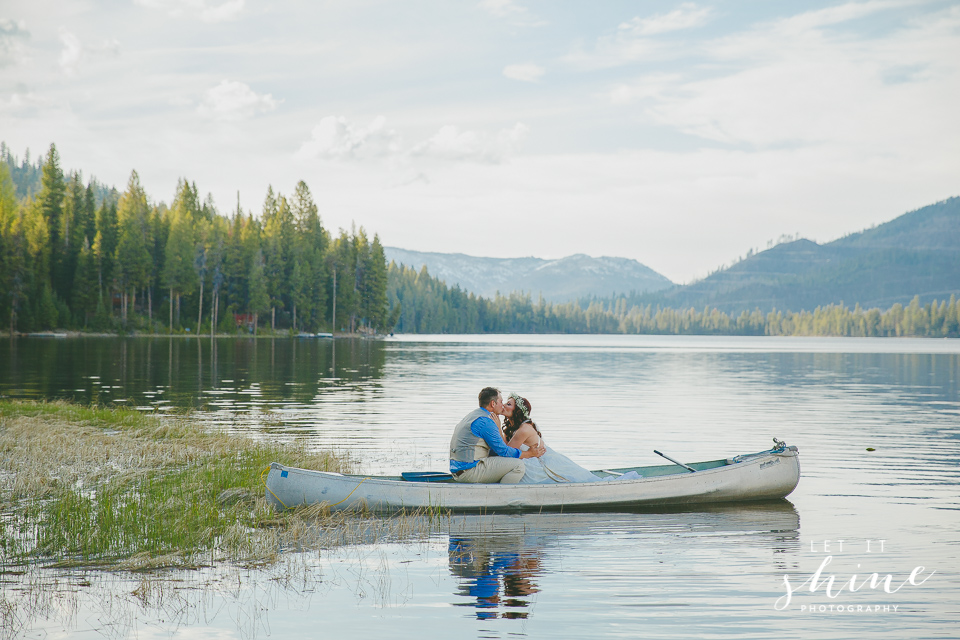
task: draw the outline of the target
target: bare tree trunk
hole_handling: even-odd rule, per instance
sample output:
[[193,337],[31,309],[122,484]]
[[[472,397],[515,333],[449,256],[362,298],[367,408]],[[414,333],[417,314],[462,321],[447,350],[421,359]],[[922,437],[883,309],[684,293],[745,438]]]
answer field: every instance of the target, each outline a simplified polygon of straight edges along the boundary
[[173,315],[174,299],[173,289],[172,287],[168,290],[170,291],[169,298],[169,333],[172,334]]
[[217,324],[218,308],[218,302],[219,292],[215,289],[212,297],[211,306],[211,338],[214,338]]
[[271,307],[271,329],[275,331],[275,307]]
[[296,303],[294,303],[293,308],[293,330],[295,334],[297,330],[297,307]]
[[200,285],[199,307],[198,318],[198,323],[197,336],[200,337],[200,330],[202,319],[202,311],[203,297],[204,283],[201,278]]
[[257,336],[258,330],[259,313],[255,313],[255,330],[254,335]]
[[136,313],[136,307],[135,309],[136,299],[136,291],[135,286],[132,291],[132,296],[130,306],[133,313]]
[[[150,286],[147,289],[148,313],[148,317],[150,321],[151,327],[152,327],[152,290]],[[151,330],[152,333],[152,328]]]

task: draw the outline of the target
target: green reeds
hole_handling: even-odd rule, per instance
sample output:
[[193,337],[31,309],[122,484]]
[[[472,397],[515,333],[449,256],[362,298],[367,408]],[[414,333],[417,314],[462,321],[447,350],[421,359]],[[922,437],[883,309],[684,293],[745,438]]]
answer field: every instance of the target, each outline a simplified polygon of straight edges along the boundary
[[330,514],[318,507],[277,514],[263,498],[262,474],[272,460],[293,466],[334,471],[350,471],[350,462],[327,452],[312,452],[297,444],[277,445],[241,436],[212,433],[187,417],[162,418],[127,409],[88,408],[66,403],[41,403],[0,400],[0,515],[4,527],[0,536],[0,565],[100,566],[141,569],[163,566],[191,566],[223,560],[257,563],[270,562],[282,549],[301,548],[308,539],[311,545],[343,544],[388,535],[392,531],[418,528],[408,522]]

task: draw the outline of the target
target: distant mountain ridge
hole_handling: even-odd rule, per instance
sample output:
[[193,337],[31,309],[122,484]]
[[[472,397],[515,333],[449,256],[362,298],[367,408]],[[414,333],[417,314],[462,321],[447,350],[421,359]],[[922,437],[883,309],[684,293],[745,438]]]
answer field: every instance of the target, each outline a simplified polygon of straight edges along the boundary
[[505,295],[515,291],[521,291],[554,302],[566,302],[589,296],[609,296],[615,293],[652,292],[663,290],[674,285],[669,279],[635,260],[615,257],[592,257],[579,253],[555,261],[532,257],[502,259],[443,253],[411,251],[394,247],[385,247],[386,259],[419,270],[425,265],[430,274],[443,280],[450,286],[459,285],[462,289],[491,299],[498,292]]
[[781,244],[747,258],[698,282],[638,297],[635,302],[681,308],[716,308],[725,312],[813,309],[818,306],[843,303],[852,306],[888,308],[896,303],[905,304],[918,295],[923,303],[947,299],[954,294],[960,295],[960,197],[953,197],[902,215],[891,221],[822,245],[803,239]]

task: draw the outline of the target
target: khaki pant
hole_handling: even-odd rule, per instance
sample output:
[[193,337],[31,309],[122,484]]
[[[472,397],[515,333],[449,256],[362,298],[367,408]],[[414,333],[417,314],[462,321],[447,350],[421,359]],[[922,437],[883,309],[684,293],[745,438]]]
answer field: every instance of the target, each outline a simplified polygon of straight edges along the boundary
[[456,481],[464,483],[491,483],[516,484],[521,480],[525,472],[524,462],[520,459],[499,457],[494,456],[479,459],[476,466],[466,470],[458,476],[454,476]]

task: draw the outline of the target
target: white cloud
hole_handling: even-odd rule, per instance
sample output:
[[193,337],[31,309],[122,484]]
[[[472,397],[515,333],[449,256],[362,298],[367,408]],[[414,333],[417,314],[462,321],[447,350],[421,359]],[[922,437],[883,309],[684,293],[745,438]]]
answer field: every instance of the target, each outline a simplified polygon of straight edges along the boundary
[[[690,79],[675,75],[647,76],[636,82],[615,86],[610,93],[612,102],[622,104],[643,100],[642,118],[698,137],[730,144],[771,145],[851,145],[866,150],[894,140],[905,149],[938,138],[944,143],[957,137],[937,130],[950,118],[949,111],[960,99],[960,59],[941,54],[956,45],[956,33],[960,28],[960,8],[954,8],[881,37],[870,38],[825,32],[822,27],[864,15],[866,9],[858,5],[855,10],[840,7],[798,15],[704,45],[704,51],[711,62],[723,61],[725,72],[703,79]],[[871,9],[889,5],[873,2]]]
[[525,13],[526,9],[522,6],[518,5],[512,0],[482,0],[478,6],[487,11],[492,15],[499,18],[514,16]]
[[471,161],[489,163],[499,163],[516,153],[522,141],[530,129],[522,123],[517,123],[512,127],[501,130],[492,136],[481,132],[460,129],[453,125],[445,125],[435,134],[412,149],[410,155],[417,157],[423,157],[453,161]]
[[622,83],[615,86],[609,93],[611,103],[618,105],[626,105],[646,99],[664,99],[666,94],[675,90],[682,81],[682,76],[675,74],[651,74],[631,83]]
[[63,48],[59,57],[59,65],[64,72],[69,75],[73,75],[77,72],[83,53],[83,49],[79,39],[73,34],[61,27],[59,34],[60,39],[63,44]]
[[684,3],[677,9],[668,13],[660,14],[645,18],[635,17],[630,21],[619,26],[619,31],[637,36],[648,36],[702,26],[707,22],[713,10],[708,7],[699,7],[693,3]]
[[204,6],[200,13],[200,19],[206,22],[217,22],[233,20],[237,19],[243,11],[245,4],[245,0],[230,0],[219,5],[210,7]]
[[366,126],[356,126],[343,116],[327,116],[312,130],[310,139],[303,142],[296,155],[300,158],[321,158],[337,160],[362,161],[386,160],[406,166],[427,161],[457,162],[500,163],[516,153],[528,130],[526,125],[519,123],[494,133],[462,129],[453,125],[442,126],[436,133],[424,140],[411,146],[404,145],[401,135],[395,130],[387,127],[386,120],[383,116],[378,116]]
[[113,56],[119,55],[120,46],[118,41],[114,39],[104,41],[99,45],[85,46],[76,35],[61,27],[59,31],[59,37],[63,45],[58,61],[61,69],[67,75],[76,75],[82,62],[90,56],[98,56],[102,55]]
[[534,15],[527,7],[518,4],[513,0],[483,0],[477,6],[494,17],[503,20],[510,25],[520,27],[539,27],[548,23]]
[[707,23],[712,14],[712,9],[691,3],[684,3],[677,9],[668,13],[644,17],[635,17],[627,22],[620,24],[613,33],[604,35],[598,38],[591,50],[577,49],[565,56],[564,60],[577,66],[589,69],[608,68],[639,61],[648,61],[676,55],[688,50],[668,40],[656,37],[669,33],[698,27]]
[[523,64],[515,64],[506,66],[503,70],[503,75],[508,78],[520,81],[529,82],[536,82],[544,75],[545,71],[541,66],[531,63],[525,63]]
[[204,0],[135,0],[136,4],[147,7],[162,10],[172,17],[183,17],[200,19],[205,22],[219,22],[237,19],[242,13],[245,6],[245,0],[228,0],[219,4],[211,4]]
[[48,106],[47,102],[31,91],[15,92],[7,99],[0,98],[0,111],[25,116],[34,115],[40,108]]
[[302,144],[297,155],[303,158],[326,158],[344,160],[357,160],[393,157],[400,152],[400,138],[396,131],[386,127],[386,119],[382,116],[377,116],[367,127],[357,127],[350,123],[345,117],[327,116],[312,130],[310,139]]
[[23,45],[23,41],[29,38],[29,33],[26,29],[25,22],[8,19],[0,20],[0,68],[21,62],[25,56]]
[[202,101],[198,107],[198,112],[202,115],[215,120],[228,122],[244,120],[261,113],[270,111],[276,108],[279,102],[273,98],[271,94],[257,94],[247,84],[237,81],[229,81],[224,79],[217,85],[207,90]]

